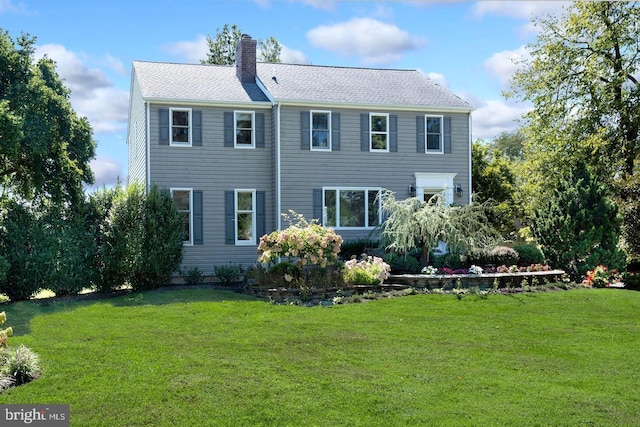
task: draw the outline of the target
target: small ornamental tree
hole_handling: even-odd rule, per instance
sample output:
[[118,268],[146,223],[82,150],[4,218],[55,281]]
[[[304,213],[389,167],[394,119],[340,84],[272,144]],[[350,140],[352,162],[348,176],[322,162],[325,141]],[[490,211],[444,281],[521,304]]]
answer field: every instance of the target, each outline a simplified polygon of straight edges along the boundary
[[486,206],[481,204],[465,206],[449,206],[442,196],[435,195],[426,203],[414,197],[403,200],[396,200],[393,192],[385,191],[382,195],[382,210],[388,217],[382,226],[382,235],[389,243],[386,248],[405,255],[413,249],[421,249],[420,263],[423,268],[429,264],[429,253],[442,242],[446,243],[451,252],[462,252],[475,248],[485,248],[494,245],[499,238],[499,234],[489,223],[485,214]]
[[294,259],[299,267],[306,265],[317,265],[323,268],[337,263],[342,237],[336,234],[332,228],[327,228],[318,224],[317,220],[307,221],[302,215],[290,210],[288,214],[282,214],[289,221],[289,227],[284,230],[278,230],[261,237],[258,248],[259,256],[258,261],[268,265],[276,262],[279,258]]

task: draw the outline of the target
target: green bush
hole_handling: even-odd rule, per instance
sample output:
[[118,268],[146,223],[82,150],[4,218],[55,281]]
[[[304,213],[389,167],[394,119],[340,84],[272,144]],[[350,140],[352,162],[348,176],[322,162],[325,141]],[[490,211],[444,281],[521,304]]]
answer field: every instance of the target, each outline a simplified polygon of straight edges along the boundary
[[201,285],[204,280],[204,276],[202,271],[198,267],[194,267],[183,273],[183,277],[186,285],[190,286],[194,286]]
[[497,266],[500,265],[514,265],[518,263],[519,257],[518,252],[511,248],[504,246],[497,246],[489,251],[487,254],[489,263]]
[[107,237],[111,231],[111,226],[110,221],[114,203],[116,199],[123,191],[120,185],[114,186],[116,187],[99,189],[89,195],[86,219],[88,224],[87,228],[93,237],[94,242],[96,246],[96,253],[92,263],[92,269],[94,273],[92,284],[95,289],[99,292],[111,292],[118,286],[112,270],[117,267],[115,260],[109,258],[112,253],[113,248],[108,245],[113,245],[113,240],[109,240]]
[[444,255],[434,256],[432,258],[432,266],[437,268],[441,268],[446,267],[454,270],[463,268],[465,265],[466,257],[460,254],[451,252]]
[[414,274],[420,272],[421,268],[420,263],[416,257],[409,255],[399,255],[393,252],[384,255],[384,259],[390,266],[392,272],[397,273],[405,273]]
[[378,240],[368,239],[363,238],[361,239],[351,240],[342,242],[339,254],[344,260],[348,260],[355,256],[356,257],[360,257],[362,254],[367,252],[367,249],[378,248],[380,244]]
[[543,252],[536,245],[528,244],[519,244],[515,245],[513,249],[518,253],[519,257],[518,265],[523,266],[528,266],[534,264],[544,264],[545,258]]
[[240,281],[245,272],[244,268],[238,264],[229,263],[228,265],[222,265],[214,266],[214,273],[217,279],[224,285],[230,285],[236,282]]
[[103,277],[107,277],[109,287],[118,287],[128,283],[135,290],[153,289],[168,283],[172,272],[177,271],[182,259],[183,243],[183,219],[175,206],[168,190],[160,190],[155,184],[145,196],[145,189],[140,184],[132,184],[115,196],[108,222],[101,253],[103,258],[104,266]]
[[9,266],[4,280],[0,281],[0,291],[8,296],[11,301],[27,300],[40,291],[46,284],[48,257],[46,243],[42,237],[44,233],[44,228],[42,223],[31,208],[10,199],[2,207],[2,226],[0,230],[0,248],[2,257],[8,262]]

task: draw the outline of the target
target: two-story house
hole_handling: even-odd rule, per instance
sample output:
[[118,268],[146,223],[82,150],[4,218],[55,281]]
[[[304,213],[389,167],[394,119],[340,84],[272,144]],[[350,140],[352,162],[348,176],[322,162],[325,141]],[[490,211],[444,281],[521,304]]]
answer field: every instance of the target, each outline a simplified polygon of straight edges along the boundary
[[280,215],[291,210],[332,227],[346,240],[367,236],[382,220],[377,196],[382,189],[392,190],[398,198],[415,197],[426,198],[435,193],[443,193],[450,203],[469,204],[471,192],[471,105],[416,70],[357,68],[256,62],[256,41],[245,34],[238,45],[235,66],[200,65],[135,61],[133,65],[128,126],[129,180],[170,189],[184,219],[186,235],[183,268],[198,267],[209,275],[213,266],[230,262],[252,264],[256,262],[259,239],[263,234],[286,227]]

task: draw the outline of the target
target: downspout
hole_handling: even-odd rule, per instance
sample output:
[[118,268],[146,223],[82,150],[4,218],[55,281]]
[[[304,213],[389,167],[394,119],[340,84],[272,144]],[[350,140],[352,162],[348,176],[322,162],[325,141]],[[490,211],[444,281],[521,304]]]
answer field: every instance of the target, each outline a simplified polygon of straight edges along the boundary
[[276,229],[281,230],[281,163],[280,154],[281,134],[280,130],[281,122],[280,124],[281,112],[281,102],[278,102],[276,110],[276,218]]

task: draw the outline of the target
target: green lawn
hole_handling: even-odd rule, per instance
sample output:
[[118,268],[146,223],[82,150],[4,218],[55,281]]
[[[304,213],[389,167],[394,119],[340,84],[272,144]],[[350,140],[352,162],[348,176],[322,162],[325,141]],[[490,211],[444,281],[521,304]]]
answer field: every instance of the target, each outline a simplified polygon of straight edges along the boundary
[[17,336],[9,344],[25,343],[41,356],[44,373],[39,380],[0,394],[0,403],[69,403],[72,426],[347,426],[559,426],[640,426],[640,368],[640,292],[612,290],[579,290],[529,294],[456,297],[452,295],[416,295],[327,308],[274,305],[242,295],[203,288],[155,291],[96,301],[27,302],[0,306],[8,315],[7,326],[13,326]]

